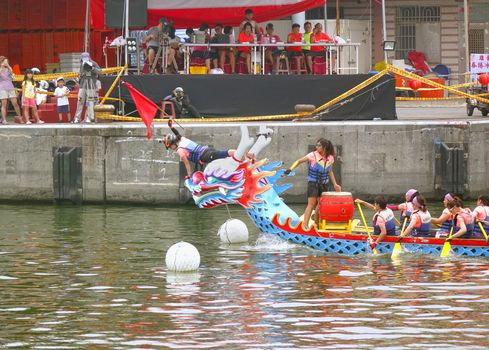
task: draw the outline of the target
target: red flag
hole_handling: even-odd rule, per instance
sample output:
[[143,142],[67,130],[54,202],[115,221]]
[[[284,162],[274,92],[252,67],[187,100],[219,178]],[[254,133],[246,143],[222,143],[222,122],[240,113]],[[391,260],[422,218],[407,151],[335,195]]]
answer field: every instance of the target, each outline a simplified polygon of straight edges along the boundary
[[147,97],[141,93],[141,92],[134,88],[131,84],[127,82],[122,83],[127,87],[136,106],[139,115],[142,119],[147,128],[147,138],[151,139],[152,135],[151,130],[151,125],[156,113],[158,109],[157,105]]

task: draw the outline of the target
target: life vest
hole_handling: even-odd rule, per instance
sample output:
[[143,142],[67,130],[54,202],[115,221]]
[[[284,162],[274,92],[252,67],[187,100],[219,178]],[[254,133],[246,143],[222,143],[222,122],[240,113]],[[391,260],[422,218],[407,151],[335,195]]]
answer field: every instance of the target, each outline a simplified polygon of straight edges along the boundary
[[466,227],[467,231],[464,235],[460,236],[460,238],[469,238],[472,236],[474,229],[474,219],[471,213],[463,210],[454,216],[452,226],[453,224],[453,233],[456,233],[460,228],[461,227],[457,226],[458,221],[458,217],[462,217]]
[[[482,232],[477,222],[477,218],[476,221],[474,224],[474,235],[479,236],[483,236]],[[489,222],[489,207],[483,205],[482,210],[483,208],[486,215],[482,220],[485,221]],[[484,230],[486,234],[489,234],[489,225],[485,224],[482,224]],[[478,220],[479,221],[481,221],[481,220]]]
[[412,235],[415,236],[427,236],[430,234],[431,220],[431,216],[429,212],[428,211],[424,212],[420,210],[417,210],[412,213],[413,216],[415,214],[419,216],[421,220],[421,224],[414,228]]
[[323,165],[320,164],[316,156],[316,153],[314,153],[314,156],[316,160],[312,166],[310,161],[308,179],[308,182],[313,182],[321,184],[327,184],[329,181],[329,173],[331,168],[331,164],[329,163],[328,162],[327,158],[324,160],[325,164]]
[[182,137],[179,143],[178,148],[186,149],[189,153],[189,160],[194,163],[201,163],[201,157],[204,151],[208,149],[208,146],[205,146],[198,144],[191,140],[184,137]]
[[410,218],[414,210],[414,207],[412,202],[405,202],[406,208],[404,208],[401,212],[399,221],[401,225],[401,229],[404,222],[404,220],[407,216],[406,226],[405,224],[406,229],[408,227],[410,222],[409,218]]
[[385,226],[387,234],[388,235],[395,235],[396,231],[394,214],[391,209],[387,208],[375,214],[373,219],[374,233],[377,235],[381,233],[381,229],[379,225],[377,225],[377,221],[379,217],[383,219],[385,222]]

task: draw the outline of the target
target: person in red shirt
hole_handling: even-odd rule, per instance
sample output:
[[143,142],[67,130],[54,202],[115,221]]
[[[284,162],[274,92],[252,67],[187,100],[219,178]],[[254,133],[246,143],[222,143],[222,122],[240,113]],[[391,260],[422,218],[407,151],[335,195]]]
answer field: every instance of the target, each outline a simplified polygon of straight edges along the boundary
[[[245,23],[243,27],[243,31],[241,31],[238,38],[238,42],[242,44],[244,43],[248,43],[250,44],[254,43],[254,36],[252,32],[252,25],[249,23]],[[239,46],[238,49],[239,56],[245,59],[246,64],[248,68],[248,73],[252,72],[251,71],[251,46]]]
[[[300,25],[298,24],[293,24],[292,27],[292,32],[288,35],[287,42],[288,43],[302,43],[302,33],[300,33]],[[288,46],[287,49],[289,57],[297,56],[301,56],[303,55],[302,50],[302,46],[297,45],[299,46]]]
[[[317,23],[314,27],[313,33],[311,34],[310,39],[311,44],[333,42],[333,39],[328,35],[322,31],[323,27],[321,23]],[[325,57],[326,51],[326,47],[324,46],[314,45],[316,46],[311,46],[310,50],[310,54],[313,58],[316,57]]]

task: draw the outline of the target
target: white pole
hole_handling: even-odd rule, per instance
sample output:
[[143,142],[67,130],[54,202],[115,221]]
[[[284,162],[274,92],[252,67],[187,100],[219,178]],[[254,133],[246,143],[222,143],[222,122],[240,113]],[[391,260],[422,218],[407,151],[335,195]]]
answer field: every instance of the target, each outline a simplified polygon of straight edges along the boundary
[[84,52],[89,52],[89,42],[90,22],[90,0],[86,0],[86,14],[85,23],[84,42]]
[[[387,39],[387,35],[386,20],[385,1],[386,0],[382,0],[382,17],[383,35],[383,41],[385,42]],[[384,59],[386,63],[387,61],[387,53],[384,49]]]
[[465,81],[467,82],[469,78],[470,64],[469,43],[469,11],[468,0],[464,0],[464,20],[465,42],[465,57],[466,63],[465,61],[466,70]]
[[[126,41],[128,36],[129,38],[129,0],[125,0],[125,27],[124,38]],[[128,55],[127,44],[126,42],[125,49],[125,64],[128,65],[128,60],[129,56]],[[125,74],[127,75],[127,68]]]
[[298,12],[300,13],[293,14],[292,17],[292,24],[298,24],[301,26],[301,30],[302,30],[305,22],[305,12]]

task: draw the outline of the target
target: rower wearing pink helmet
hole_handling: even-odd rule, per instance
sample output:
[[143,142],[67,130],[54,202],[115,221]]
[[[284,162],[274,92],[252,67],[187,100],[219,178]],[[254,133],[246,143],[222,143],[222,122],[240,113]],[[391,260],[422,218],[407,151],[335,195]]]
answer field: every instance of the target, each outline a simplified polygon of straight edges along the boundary
[[431,223],[440,226],[436,233],[436,237],[447,236],[451,230],[452,224],[453,216],[450,211],[447,207],[448,202],[452,201],[457,197],[450,193],[448,193],[444,196],[443,201],[444,209],[441,214],[438,218],[432,218]]
[[427,209],[426,204],[424,197],[418,194],[418,195],[414,197],[411,203],[413,207],[413,210],[411,214],[409,226],[405,229],[404,234],[406,236],[410,235],[415,236],[430,236],[431,216]]
[[[418,190],[414,189],[410,189],[406,192],[405,197],[405,202],[398,205],[388,205],[387,207],[392,210],[400,210],[401,212],[399,221],[401,225],[401,230],[403,226],[408,227],[409,223],[409,219],[414,210],[413,203],[412,204],[413,201],[419,194]],[[406,221],[405,225],[404,221]]]

